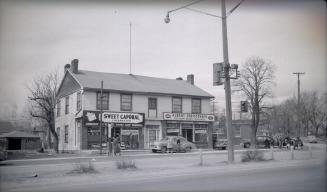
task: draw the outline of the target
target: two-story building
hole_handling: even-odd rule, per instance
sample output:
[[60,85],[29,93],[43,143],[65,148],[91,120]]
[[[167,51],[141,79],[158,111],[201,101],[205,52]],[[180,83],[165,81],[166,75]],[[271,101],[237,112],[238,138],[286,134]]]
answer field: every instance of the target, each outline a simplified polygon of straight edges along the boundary
[[[147,149],[155,142],[168,135],[180,135],[192,142],[201,147],[212,147],[212,126],[214,119],[211,111],[210,102],[213,97],[212,95],[194,85],[194,75],[188,75],[186,81],[180,78],[172,79],[157,78],[130,74],[120,74],[80,70],[78,68],[78,60],[74,59],[71,64],[65,65],[65,74],[57,93],[56,120],[55,118],[56,129],[59,136],[59,151],[66,151],[83,150],[96,148],[100,143],[100,132],[103,133],[102,141],[105,142],[107,137],[118,136],[128,149]],[[102,125],[102,130],[100,131],[100,121]],[[103,88],[101,89],[101,82],[103,82]],[[101,91],[102,89],[102,102],[101,99]],[[99,114],[102,110],[102,116]]]

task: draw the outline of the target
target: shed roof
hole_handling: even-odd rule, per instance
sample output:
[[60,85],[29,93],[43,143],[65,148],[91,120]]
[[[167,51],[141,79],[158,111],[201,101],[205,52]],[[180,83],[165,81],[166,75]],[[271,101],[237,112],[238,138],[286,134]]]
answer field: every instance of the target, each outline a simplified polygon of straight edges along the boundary
[[39,136],[29,133],[21,131],[11,131],[13,132],[5,133],[0,135],[0,138],[39,138]]
[[195,96],[204,97],[208,97],[212,98],[214,96],[196,86],[191,84],[184,80],[169,79],[152,77],[144,76],[129,74],[125,74],[109,73],[89,71],[83,70],[79,70],[77,74],[70,72],[81,85],[85,89],[101,89],[101,79],[104,83],[103,85],[105,90],[119,91],[124,92],[124,91],[129,92],[149,93],[160,94],[180,95]]

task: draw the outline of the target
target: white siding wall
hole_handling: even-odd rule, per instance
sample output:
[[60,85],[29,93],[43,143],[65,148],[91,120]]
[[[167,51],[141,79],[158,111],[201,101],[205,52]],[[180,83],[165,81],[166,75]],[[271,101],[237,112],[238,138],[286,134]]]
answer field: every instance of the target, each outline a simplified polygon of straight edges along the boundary
[[[79,150],[80,148],[80,140],[78,137],[78,132],[75,122],[75,115],[77,112],[77,94],[76,92],[70,95],[69,96],[69,114],[65,114],[65,97],[64,97],[60,99],[61,109],[60,115],[58,118],[56,115],[55,123],[56,131],[58,127],[60,127],[59,144],[59,149],[60,151],[64,150]],[[68,125],[68,143],[64,143],[65,135],[65,125]]]
[[[158,118],[162,120],[162,112],[172,112],[172,96],[159,95],[148,95],[132,94],[132,105],[133,103],[132,110],[134,112],[145,113],[145,117],[148,117],[148,99],[149,97],[153,98],[157,98],[157,108]],[[96,92],[84,91],[83,98],[83,110],[96,110]],[[120,111],[120,93],[113,93],[111,92],[109,96],[109,111]],[[192,113],[192,97],[183,97],[183,113]],[[207,114],[211,113],[210,100],[208,99],[202,99],[201,104],[202,107],[201,112]]]

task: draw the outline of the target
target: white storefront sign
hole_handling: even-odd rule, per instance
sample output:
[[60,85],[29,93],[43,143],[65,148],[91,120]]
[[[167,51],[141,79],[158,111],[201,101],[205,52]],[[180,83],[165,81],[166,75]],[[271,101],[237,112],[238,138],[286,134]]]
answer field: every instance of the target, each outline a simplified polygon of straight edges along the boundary
[[174,133],[179,132],[179,129],[169,129],[171,128],[167,129],[167,133]]
[[142,114],[134,113],[125,113],[107,112],[103,112],[102,115],[102,121],[108,123],[135,123],[135,124],[139,123],[143,123],[143,116]]
[[197,114],[179,113],[168,113],[164,112],[163,115],[164,120],[168,120],[183,121],[214,121],[214,115],[204,114]]
[[137,130],[123,130],[125,129],[121,130],[121,134],[124,135],[138,135],[139,133],[139,131]]
[[195,131],[193,132],[203,134],[207,133],[207,130],[205,129],[195,129]]

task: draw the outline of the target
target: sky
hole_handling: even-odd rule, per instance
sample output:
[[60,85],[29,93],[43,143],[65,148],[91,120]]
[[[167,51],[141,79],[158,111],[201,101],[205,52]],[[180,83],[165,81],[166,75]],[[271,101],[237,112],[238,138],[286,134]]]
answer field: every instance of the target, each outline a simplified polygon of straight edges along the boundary
[[[185,9],[181,9],[170,14],[171,23],[167,24],[163,21],[168,11],[194,1],[187,0],[165,1],[161,0],[151,1],[88,1],[72,0],[68,1],[8,0],[0,0],[0,116],[6,115],[14,105],[19,111],[23,110],[29,93],[26,87],[34,78],[57,70],[63,75],[64,65],[71,62],[75,58],[79,59],[79,69],[128,74],[130,70],[130,22],[132,39],[131,48],[132,74],[174,79],[178,77],[186,78],[186,74],[194,74],[196,85],[215,96],[219,111],[225,108],[224,86],[212,86],[212,63],[223,61],[221,25],[221,19]],[[262,57],[276,66],[274,96],[266,101],[269,105],[275,104],[297,94],[297,78],[292,72],[306,72],[301,77],[301,91],[318,91],[322,93],[327,91],[326,38],[326,2],[321,0],[279,0],[275,1],[255,0],[245,0],[227,19],[229,58],[230,63],[239,64],[240,69],[248,57],[257,56]],[[221,15],[220,0],[208,0],[192,5],[191,8],[217,15]],[[233,109],[237,112],[239,103],[242,98],[242,94],[232,94]],[[240,1],[234,0],[227,0],[227,10],[231,9]]]

